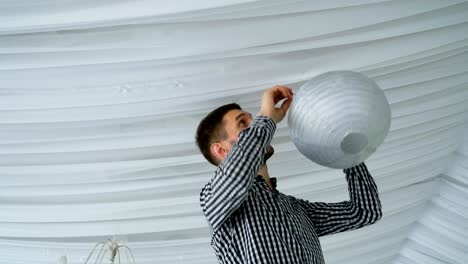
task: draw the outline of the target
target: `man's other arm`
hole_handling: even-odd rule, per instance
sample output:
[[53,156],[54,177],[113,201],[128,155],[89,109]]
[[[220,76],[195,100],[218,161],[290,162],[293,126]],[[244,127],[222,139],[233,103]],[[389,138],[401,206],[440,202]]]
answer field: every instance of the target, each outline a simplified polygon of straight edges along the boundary
[[343,170],[346,176],[350,198],[351,200],[337,203],[310,202],[289,196],[293,203],[297,203],[305,210],[312,221],[318,236],[321,236],[355,229],[377,222],[382,216],[382,210],[377,187],[365,164],[362,163],[354,167]]

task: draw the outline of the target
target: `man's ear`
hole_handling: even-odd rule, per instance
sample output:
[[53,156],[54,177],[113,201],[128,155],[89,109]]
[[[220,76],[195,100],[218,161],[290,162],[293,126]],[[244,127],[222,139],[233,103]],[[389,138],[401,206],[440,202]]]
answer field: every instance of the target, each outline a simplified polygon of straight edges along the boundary
[[214,143],[210,146],[210,148],[211,154],[215,157],[220,161],[223,161],[225,157],[228,153],[228,151],[222,143],[218,142]]

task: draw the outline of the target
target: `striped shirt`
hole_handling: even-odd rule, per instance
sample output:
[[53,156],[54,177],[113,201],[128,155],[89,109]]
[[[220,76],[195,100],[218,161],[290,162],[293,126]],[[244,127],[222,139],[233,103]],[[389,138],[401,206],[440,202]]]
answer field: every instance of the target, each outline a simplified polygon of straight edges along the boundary
[[249,127],[241,132],[237,141],[224,161],[218,167],[213,178],[205,185],[200,194],[200,203],[212,232],[211,244],[220,263],[227,264],[274,264],[278,263],[299,264],[323,264],[324,260],[319,240],[320,236],[356,229],[375,222],[382,217],[381,206],[376,185],[364,163],[344,170],[351,200],[337,203],[311,202],[283,194],[276,189],[276,178],[271,178],[273,190],[269,188],[263,178],[257,174],[276,128],[274,121],[267,116],[257,116]]

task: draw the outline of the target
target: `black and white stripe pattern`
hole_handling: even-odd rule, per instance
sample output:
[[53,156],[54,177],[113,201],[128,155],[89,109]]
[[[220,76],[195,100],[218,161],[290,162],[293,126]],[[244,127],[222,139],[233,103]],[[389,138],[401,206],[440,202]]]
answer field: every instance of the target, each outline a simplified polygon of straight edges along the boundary
[[[238,141],[224,161],[218,168],[214,176],[202,190],[200,197],[200,203],[212,232],[212,245],[220,263],[264,264],[286,263],[291,264],[324,263],[323,255],[318,237],[354,229],[373,223],[382,217],[381,206],[376,185],[364,163],[345,170],[351,200],[337,203],[310,202],[280,193],[274,184],[274,190],[270,190],[262,177],[257,175],[262,159],[273,136],[277,125],[267,116],[257,116],[249,127],[240,133]],[[276,183],[276,179],[272,178],[272,183]]]

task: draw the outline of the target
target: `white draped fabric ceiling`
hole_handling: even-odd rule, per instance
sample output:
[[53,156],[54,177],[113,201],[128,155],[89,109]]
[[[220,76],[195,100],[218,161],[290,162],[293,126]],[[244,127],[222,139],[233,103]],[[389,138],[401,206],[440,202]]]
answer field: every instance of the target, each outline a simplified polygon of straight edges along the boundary
[[[333,70],[352,70],[362,72],[376,81],[385,92],[392,108],[392,123],[388,137],[367,163],[379,187],[385,216],[377,224],[358,230],[321,238],[327,264],[350,263],[372,263],[425,264],[468,263],[468,2],[453,0],[354,0],[274,1],[232,0],[176,1],[72,0],[3,0],[0,7],[0,264],[55,263],[65,255],[70,263],[83,263],[96,242],[115,237],[128,242],[137,263],[215,264],[216,259],[210,245],[210,233],[198,203],[198,193],[215,170],[199,154],[194,143],[194,131],[200,119],[216,106],[235,101],[254,114],[258,111],[261,92],[274,84],[284,84],[296,89],[305,81],[318,74]],[[315,201],[338,201],[349,199],[343,172],[316,165],[301,155],[289,138],[287,126],[284,120],[278,127],[273,143],[277,151],[270,164],[270,174],[278,179],[278,187],[282,192]]]

